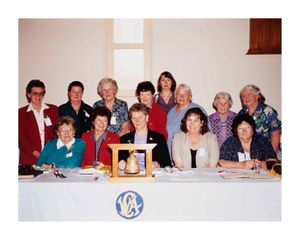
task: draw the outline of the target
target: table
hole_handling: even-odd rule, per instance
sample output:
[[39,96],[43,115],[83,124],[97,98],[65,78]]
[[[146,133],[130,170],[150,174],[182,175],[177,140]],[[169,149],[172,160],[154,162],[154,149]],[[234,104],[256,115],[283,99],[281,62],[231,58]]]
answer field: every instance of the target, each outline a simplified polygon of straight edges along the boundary
[[78,174],[78,169],[61,170],[68,178],[56,178],[52,173],[39,175],[35,180],[19,181],[19,221],[281,221],[281,180],[277,178],[269,179],[223,179],[217,170],[199,169],[195,170],[187,169],[182,174],[167,174],[162,170],[160,176],[156,177],[154,182],[126,182],[112,183],[108,181],[108,177],[82,176]]

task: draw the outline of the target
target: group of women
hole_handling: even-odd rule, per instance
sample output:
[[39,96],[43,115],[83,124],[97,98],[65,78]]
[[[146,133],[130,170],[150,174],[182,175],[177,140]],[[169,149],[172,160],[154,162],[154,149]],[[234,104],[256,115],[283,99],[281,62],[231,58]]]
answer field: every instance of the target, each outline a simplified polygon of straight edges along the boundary
[[[126,102],[116,97],[118,90],[117,82],[110,78],[103,78],[98,85],[98,94],[102,99],[94,103],[93,107],[83,102],[84,85],[77,80],[68,85],[68,102],[58,107],[43,102],[46,91],[44,83],[39,80],[31,80],[27,85],[26,94],[29,104],[19,110],[19,136],[20,164],[36,165],[47,169],[55,167],[71,168],[83,166],[96,166],[100,164],[111,165],[111,151],[107,145],[111,143],[134,143],[139,144],[156,143],[152,156],[152,168],[171,166],[182,168],[214,167],[218,165],[223,167],[252,168],[255,164],[266,169],[266,161],[272,161],[277,160],[276,151],[280,150],[281,123],[278,117],[276,110],[264,103],[265,99],[257,86],[247,85],[240,92],[242,110],[237,114],[230,110],[233,103],[230,94],[225,92],[216,93],[213,103],[216,112],[208,116],[204,108],[197,104],[192,102],[192,91],[187,84],[176,85],[176,81],[170,72],[163,72],[159,77],[157,84],[158,93],[155,94],[155,88],[150,81],[141,82],[137,85],[136,94],[139,103],[133,104],[129,109]],[[119,168],[124,168],[129,153],[123,150],[119,155]],[[145,168],[145,153],[137,150],[136,155],[141,168]]]

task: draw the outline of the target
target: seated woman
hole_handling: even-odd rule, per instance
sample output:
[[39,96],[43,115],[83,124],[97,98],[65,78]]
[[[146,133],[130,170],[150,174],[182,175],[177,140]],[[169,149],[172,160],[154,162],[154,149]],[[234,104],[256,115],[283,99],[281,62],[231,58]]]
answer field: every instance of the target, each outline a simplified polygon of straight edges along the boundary
[[104,165],[111,166],[111,150],[108,146],[108,144],[113,143],[119,143],[119,137],[117,134],[107,130],[109,124],[111,119],[111,112],[107,107],[103,106],[104,107],[95,107],[92,113],[92,131],[83,133],[82,138],[85,141],[86,145],[83,156],[82,167],[89,165],[97,166],[99,163],[103,163]]
[[153,96],[155,92],[155,89],[153,85],[150,81],[144,81],[139,83],[136,89],[136,96],[141,103],[145,104],[148,108],[148,113],[149,117],[148,122],[148,126],[151,130],[159,133],[164,135],[166,140],[167,140],[167,136],[166,125],[167,117],[166,113],[157,103],[153,102]]
[[211,167],[216,167],[219,159],[219,148],[216,135],[209,132],[207,122],[208,122],[207,117],[200,108],[190,108],[186,113],[181,122],[181,128],[182,132],[176,134],[173,141],[172,146],[172,154],[174,163],[176,167],[181,168],[188,168]]
[[276,154],[269,140],[262,136],[257,134],[255,130],[255,121],[251,116],[247,115],[238,115],[234,120],[232,126],[233,136],[230,137],[225,141],[220,150],[220,158],[219,165],[223,167],[232,168],[242,168],[249,169],[253,168],[257,164],[262,168],[266,169],[266,160],[276,161]]
[[[151,130],[147,127],[148,115],[148,109],[146,105],[140,103],[136,103],[131,106],[129,110],[129,117],[131,121],[135,128],[135,131],[126,134],[120,138],[120,143],[130,143],[139,144],[154,143],[158,144],[152,149],[152,168],[157,168],[162,167],[171,166],[171,162],[165,138],[162,134],[155,132]],[[126,161],[129,155],[128,151],[120,151],[119,158],[120,159],[119,166],[120,169],[125,169]],[[145,169],[145,153],[138,152],[136,155],[141,169]]]
[[230,94],[226,92],[220,92],[218,93],[217,93],[214,99],[213,106],[216,111],[216,112],[210,115],[209,118],[211,124],[211,128],[212,132],[216,135],[218,139],[218,143],[220,148],[226,139],[230,136],[232,136],[232,133],[231,128],[233,120],[237,114],[235,112],[229,111],[232,106],[233,102]]
[[58,119],[58,121],[55,125],[54,129],[59,138],[50,140],[45,146],[39,157],[38,161],[36,165],[41,167],[45,169],[51,169],[54,165],[59,168],[73,168],[81,166],[83,152],[85,147],[85,142],[81,139],[74,139],[75,131],[75,122],[73,118],[69,116],[63,116]]

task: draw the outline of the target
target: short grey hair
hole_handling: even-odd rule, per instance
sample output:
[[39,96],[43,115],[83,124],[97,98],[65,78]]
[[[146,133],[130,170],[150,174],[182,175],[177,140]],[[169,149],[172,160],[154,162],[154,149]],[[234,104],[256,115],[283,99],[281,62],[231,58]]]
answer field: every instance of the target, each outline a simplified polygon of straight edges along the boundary
[[111,83],[113,87],[114,88],[116,93],[118,92],[118,85],[116,81],[117,80],[115,80],[111,78],[106,77],[106,78],[101,79],[98,84],[97,91],[97,92],[102,98],[102,94],[103,86],[104,84]]
[[228,101],[230,108],[232,107],[233,103],[233,102],[232,98],[230,94],[226,92],[219,92],[215,95],[213,103],[213,107],[216,111],[217,109],[217,104],[220,99],[224,99]]
[[179,89],[183,89],[184,91],[188,93],[190,102],[192,102],[192,93],[191,89],[187,84],[184,83],[180,84],[176,87],[175,92],[175,94],[174,94],[176,98],[177,92],[178,94]]
[[262,93],[261,94],[260,88],[255,85],[249,84],[242,88],[242,90],[240,92],[240,99],[242,103],[243,106],[242,95],[242,93],[246,90],[248,90],[255,94],[258,98],[258,102],[263,102],[263,103],[265,102],[265,98]]

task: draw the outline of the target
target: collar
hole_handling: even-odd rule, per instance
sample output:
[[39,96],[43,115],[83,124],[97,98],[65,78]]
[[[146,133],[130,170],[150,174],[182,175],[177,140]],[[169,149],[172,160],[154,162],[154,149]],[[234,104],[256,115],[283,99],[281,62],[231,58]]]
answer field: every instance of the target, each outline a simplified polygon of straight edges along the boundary
[[[106,139],[107,131],[106,129],[100,137],[99,140],[102,139],[102,140]],[[92,139],[95,141],[95,131],[93,130],[91,134]]]
[[75,143],[75,138],[72,139],[69,143],[65,145],[61,140],[62,139],[58,138],[56,146],[57,146],[57,149],[59,149],[64,146],[66,146],[68,150],[72,147],[71,146]]
[[[27,112],[34,111],[34,109],[32,105],[32,103],[29,103],[27,110]],[[42,104],[41,110],[44,111],[44,110],[49,108],[43,101]]]
[[156,107],[153,105],[157,104],[153,101],[150,106],[147,106],[147,107],[149,110],[153,108],[154,107]]
[[265,104],[263,102],[259,102],[257,106],[255,111],[261,111],[261,110]]
[[[253,115],[255,112],[259,112],[262,111],[263,108],[265,104],[263,103],[265,102],[259,102],[254,112],[253,111]],[[244,112],[248,114],[249,112],[248,108],[246,107],[244,107]]]
[[[216,111],[213,115],[212,113],[212,118],[213,120],[217,120],[222,119],[220,117],[220,113]],[[229,110],[227,116],[227,118],[235,116],[234,115],[234,113],[233,112]]]
[[[84,108],[85,102],[84,104],[83,100],[81,100],[80,107],[81,108],[79,109]],[[67,102],[67,104],[69,107],[73,108],[71,103],[70,100]]]

